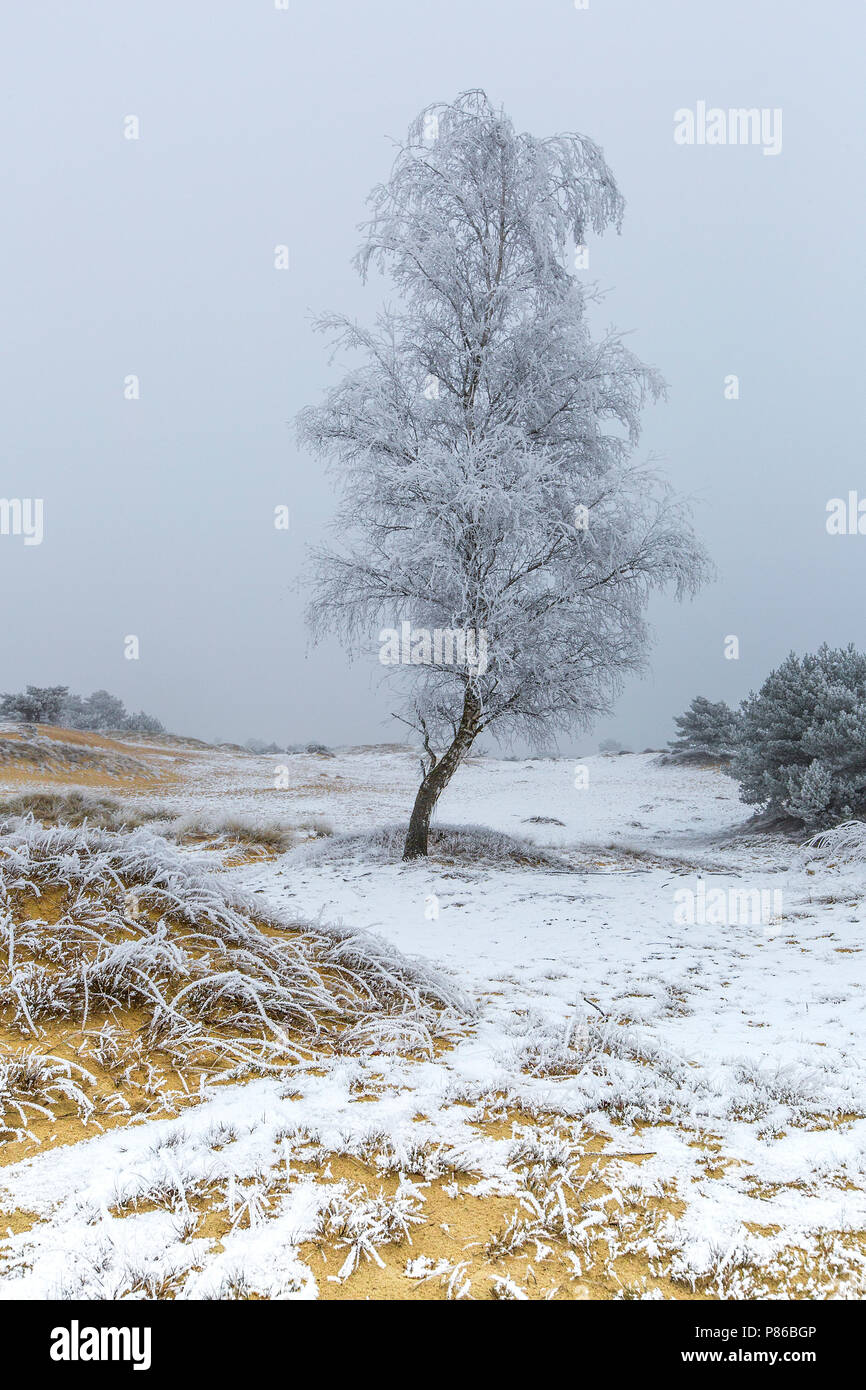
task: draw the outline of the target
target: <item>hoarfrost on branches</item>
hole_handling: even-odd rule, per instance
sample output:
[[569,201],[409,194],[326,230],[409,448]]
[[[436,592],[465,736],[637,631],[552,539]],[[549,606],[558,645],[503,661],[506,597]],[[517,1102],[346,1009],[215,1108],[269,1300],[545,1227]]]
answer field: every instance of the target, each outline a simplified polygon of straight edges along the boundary
[[789,815],[814,828],[828,827],[845,820],[866,815],[866,657],[852,646],[832,650],[826,643],[815,653],[791,654],[742,705],[742,734],[739,752],[728,770],[739,780],[743,801],[765,806],[770,813]]
[[633,460],[643,405],[664,392],[660,376],[637,360],[613,330],[595,340],[586,313],[596,294],[566,268],[570,246],[621,222],[624,204],[598,145],[575,133],[540,139],[522,133],[477,90],[421,113],[399,149],[389,181],[374,190],[357,265],[363,277],[373,266],[391,275],[401,307],[384,309],[372,329],[332,316],[319,324],[360,360],[319,406],[301,413],[300,439],[337,467],[342,492],[336,522],[342,544],[316,551],[310,619],[315,634],[331,628],[357,651],[375,647],[381,627],[408,621],[424,629],[484,633],[489,654],[485,668],[423,660],[389,668],[403,695],[399,716],[419,733],[425,752],[422,781],[404,854],[424,854],[430,815],[441,791],[483,728],[538,738],[591,722],[606,711],[625,674],[643,666],[647,644],[646,605],[652,589],[672,586],[678,597],[694,591],[708,569],[680,504],[654,470]]

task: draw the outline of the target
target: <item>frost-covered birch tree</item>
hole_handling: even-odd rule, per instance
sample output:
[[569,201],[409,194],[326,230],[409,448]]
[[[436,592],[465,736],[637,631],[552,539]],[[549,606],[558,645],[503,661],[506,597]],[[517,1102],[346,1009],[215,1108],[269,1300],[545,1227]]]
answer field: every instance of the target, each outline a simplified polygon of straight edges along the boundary
[[[386,669],[401,693],[400,717],[416,731],[423,749],[421,781],[407,832],[404,859],[426,855],[430,818],[440,795],[482,730],[536,739],[590,723],[608,710],[624,676],[644,664],[648,640],[645,612],[650,591],[671,585],[678,597],[695,590],[707,566],[682,506],[652,469],[633,460],[643,405],[664,390],[658,375],[639,362],[614,331],[594,338],[586,318],[594,293],[570,270],[589,236],[620,225],[624,203],[599,148],[584,135],[566,134],[543,139],[519,133],[479,90],[421,112],[399,149],[389,180],[373,190],[357,266],[364,279],[372,266],[389,276],[399,299],[370,329],[336,316],[319,322],[357,363],[321,404],[300,416],[300,438],[337,470],[341,498],[336,519],[338,544],[315,551],[310,619],[314,635],[335,630],[353,651],[382,648],[385,632],[411,623],[411,641]],[[465,637],[467,660],[448,660],[441,633]]]

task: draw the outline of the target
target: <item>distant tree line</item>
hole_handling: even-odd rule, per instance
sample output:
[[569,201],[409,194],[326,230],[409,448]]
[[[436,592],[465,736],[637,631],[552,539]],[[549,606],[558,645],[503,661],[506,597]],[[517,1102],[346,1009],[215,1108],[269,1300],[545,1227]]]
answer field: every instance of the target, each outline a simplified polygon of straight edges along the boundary
[[735,712],[727,704],[696,697],[684,714],[674,719],[680,735],[669,743],[673,761],[686,761],[701,757],[726,764],[725,770],[739,782],[741,799],[774,815],[793,818],[810,828],[824,828],[848,819],[866,818],[866,656],[851,646],[834,649],[825,644],[816,652],[801,657],[792,652],[767,678],[758,692],[750,694]]
[[0,696],[0,717],[38,725],[50,725],[85,731],[122,731],[152,733],[164,733],[164,727],[159,720],[141,711],[136,714],[126,711],[123,701],[104,690],[98,690],[85,697],[71,694],[67,686],[38,687],[29,684],[24,692],[6,693]]
[[291,744],[281,745],[256,738],[249,738],[244,745],[247,751],[260,755],[275,754],[294,754],[301,753],[325,755],[330,756],[330,749],[325,745],[318,742],[312,742],[305,744]]

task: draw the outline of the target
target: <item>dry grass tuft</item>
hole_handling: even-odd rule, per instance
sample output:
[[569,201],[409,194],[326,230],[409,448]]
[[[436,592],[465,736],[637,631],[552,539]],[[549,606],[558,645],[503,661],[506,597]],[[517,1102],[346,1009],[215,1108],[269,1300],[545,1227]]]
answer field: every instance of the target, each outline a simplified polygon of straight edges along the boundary
[[9,1040],[0,1059],[0,1122],[18,1138],[29,1129],[28,1116],[53,1112],[54,1101],[75,1102],[80,1112],[93,1075],[55,1055],[37,1056],[46,1041],[53,1055],[71,1048],[114,1080],[114,1114],[124,1109],[123,1090],[134,1085],[162,1096],[168,1106],[184,1092],[194,1098],[208,1080],[279,1073],[323,1051],[392,1051],[432,1056],[436,1039],[448,1035],[453,992],[385,946],[363,935],[268,920],[257,903],[230,892],[197,856],[180,852],[151,830],[109,831],[88,826],[47,828],[30,818],[0,828],[0,1038]]
[[326,837],[332,833],[331,824],[321,817],[289,822],[285,818],[264,814],[249,814],[211,809],[179,813],[167,804],[140,798],[131,799],[81,787],[67,789],[23,791],[0,798],[0,821],[32,817],[47,826],[89,826],[113,831],[133,829],[143,825],[156,826],[160,834],[175,842],[197,844],[212,848],[251,847],[266,853],[282,853],[303,842]]
[[[514,867],[533,867],[562,871],[568,867],[562,859],[527,840],[479,826],[440,826],[431,827],[429,842],[429,863],[478,869]],[[340,862],[345,860],[362,859],[368,863],[400,861],[407,827],[402,825],[381,827],[367,832],[353,832],[332,837],[326,845],[313,847],[308,853],[319,861]]]

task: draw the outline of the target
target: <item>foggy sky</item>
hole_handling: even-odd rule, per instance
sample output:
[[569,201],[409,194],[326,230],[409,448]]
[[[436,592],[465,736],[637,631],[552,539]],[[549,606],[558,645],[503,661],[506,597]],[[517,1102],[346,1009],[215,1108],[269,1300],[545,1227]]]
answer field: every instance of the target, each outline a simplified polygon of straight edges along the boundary
[[[560,747],[588,751],[607,735],[641,749],[671,736],[671,718],[696,694],[736,702],[791,650],[866,641],[863,589],[866,537],[827,535],[826,501],[866,485],[863,457],[863,6],[739,0],[719,6],[688,0],[595,0],[582,12],[570,0],[290,1],[287,14],[268,0],[81,0],[5,6],[0,44],[3,163],[0,497],[43,497],[46,535],[37,547],[0,535],[3,632],[0,689],[61,682],[83,693],[102,686],[161,718],[170,730],[210,738],[373,743],[402,737],[377,665],[347,662],[336,643],[308,652],[296,577],[304,546],[320,539],[335,504],[329,481],[294,445],[293,416],[340,376],[309,320],[328,309],[372,320],[384,295],[381,280],[362,287],[350,263],[370,186],[388,176],[395,139],[422,107],[477,85],[535,136],[576,129],[599,141],[628,203],[623,233],[590,242],[591,278],[607,289],[603,321],[632,332],[628,345],[668,379],[670,399],[647,410],[641,455],[655,454],[676,488],[695,497],[695,524],[719,569],[719,580],[688,605],[654,601],[651,675],[628,685],[612,719]],[[709,106],[782,108],[783,149],[771,158],[755,147],[675,145],[674,111],[704,100]],[[275,505],[291,508],[290,532],[273,529]],[[274,270],[275,245],[289,245],[290,270]],[[141,400],[123,399],[128,374],[141,378]],[[124,660],[126,635],[140,637],[140,661]],[[739,376],[740,400],[724,400],[724,378]],[[726,635],[740,637],[740,660],[724,659]],[[124,139],[126,116],[139,117],[140,139]]]

